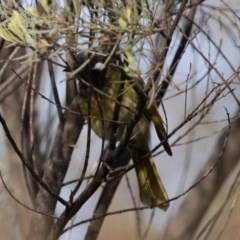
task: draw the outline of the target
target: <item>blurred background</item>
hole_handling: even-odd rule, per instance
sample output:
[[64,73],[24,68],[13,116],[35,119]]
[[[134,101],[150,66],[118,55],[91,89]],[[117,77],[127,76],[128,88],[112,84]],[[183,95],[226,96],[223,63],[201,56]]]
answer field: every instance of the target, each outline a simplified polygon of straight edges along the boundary
[[[149,209],[137,209],[141,206],[135,172],[132,170],[123,175],[107,211],[112,215],[105,217],[98,239],[151,239],[240,239],[238,214],[239,210],[239,146],[240,138],[239,105],[240,101],[239,72],[240,59],[239,50],[240,43],[239,38],[239,5],[237,0],[210,1],[185,1],[185,10],[181,9],[184,1],[168,1],[173,4],[168,14],[172,13],[171,24],[179,15],[181,19],[174,30],[159,78],[159,84],[166,79],[170,82],[159,110],[166,124],[173,153],[172,157],[168,156],[161,147],[154,151],[154,159],[171,201],[169,210],[165,212],[157,208]],[[59,48],[55,44],[52,50],[42,50],[40,44],[50,43],[51,36],[55,37],[55,32],[42,31],[40,37],[46,41],[31,46],[28,42],[24,44],[8,38],[3,34],[4,20],[0,32],[2,40],[1,51],[0,89],[1,113],[15,141],[26,158],[34,152],[31,157],[40,176],[44,176],[46,162],[53,150],[59,126],[59,115],[50,74],[49,59],[52,60],[56,90],[62,107],[69,108],[67,92],[69,88],[63,60],[69,52],[64,48],[65,40],[58,37]],[[30,200],[25,181],[31,179],[26,173],[18,156],[9,142],[9,138],[1,126],[0,149],[1,153],[0,164],[1,177],[0,188],[0,239],[26,239],[35,215],[26,206],[45,212]],[[144,37],[132,46],[131,56],[134,60],[131,66],[139,72],[146,82],[158,49],[164,41],[164,35],[153,33]],[[87,239],[85,235],[92,222],[93,212],[106,184],[101,184],[94,194],[84,203],[76,214],[66,223],[67,231],[62,233],[60,239]],[[83,171],[88,140],[87,125],[84,125],[81,133],[72,146],[73,150],[61,179],[65,183],[78,179]],[[141,26],[151,29],[149,13],[155,14],[153,19],[163,19],[165,1],[143,1],[144,8]],[[88,167],[85,176],[94,175],[101,153],[102,141],[92,132]],[[91,15],[89,11],[94,4],[90,1],[83,1],[80,16],[83,25],[78,26],[79,32],[91,27],[88,22]],[[59,188],[60,196],[67,201],[77,183],[75,181]],[[62,13],[55,20],[64,29],[68,20],[64,14],[66,3],[58,2],[62,9],[55,6],[57,1],[54,6]],[[53,213],[58,217],[65,211],[66,207],[58,201]],[[151,125],[151,144],[152,150],[160,143]],[[91,178],[85,180],[77,192],[74,199],[91,183]],[[174,58],[184,37],[188,41],[174,63]],[[46,12],[47,26],[54,11],[44,9],[44,1],[38,1]],[[2,6],[1,15],[5,17],[11,15],[6,2]],[[87,49],[80,37],[79,41],[73,49]],[[39,6],[31,2],[22,2],[23,8]],[[121,1],[112,1],[119,7]],[[172,74],[173,62],[177,68]],[[122,49],[130,46],[123,42]],[[189,35],[187,29],[189,24],[191,29]],[[23,47],[29,47],[23,53]],[[58,173],[52,169],[53,175]],[[54,220],[51,226],[54,230]],[[63,36],[66,32],[60,32]],[[31,86],[31,90],[25,90]]]

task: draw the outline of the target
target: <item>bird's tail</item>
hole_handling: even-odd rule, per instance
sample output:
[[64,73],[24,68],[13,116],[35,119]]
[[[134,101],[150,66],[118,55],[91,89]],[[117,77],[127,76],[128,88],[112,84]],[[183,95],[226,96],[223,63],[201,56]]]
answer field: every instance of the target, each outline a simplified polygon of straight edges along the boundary
[[140,195],[141,200],[144,205],[151,207],[158,205],[161,209],[165,210],[169,207],[168,196],[164,186],[158,173],[157,169],[155,165],[152,157],[149,151],[148,152],[131,145],[127,148],[129,148],[135,167],[138,182]]
[[163,146],[166,152],[171,156],[172,156],[172,152],[167,139],[167,133],[164,127],[162,118],[161,117],[155,104],[155,103],[151,105],[150,108],[149,108],[145,110],[145,114],[148,119],[153,122],[156,132],[158,136],[158,137],[162,143]]

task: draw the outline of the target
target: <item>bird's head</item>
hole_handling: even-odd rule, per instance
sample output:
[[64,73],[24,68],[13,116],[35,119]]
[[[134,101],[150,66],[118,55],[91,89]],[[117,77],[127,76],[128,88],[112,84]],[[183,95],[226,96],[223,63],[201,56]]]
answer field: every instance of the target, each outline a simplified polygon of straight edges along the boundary
[[121,64],[120,59],[119,57],[112,57],[107,63],[107,56],[103,55],[87,53],[81,53],[77,54],[75,57],[75,63],[74,68],[75,70],[86,63],[86,65],[78,72],[76,76],[79,81],[79,91],[81,96],[85,97],[89,96],[89,93],[91,93],[93,88],[98,88],[96,89],[102,90],[108,81],[110,81],[114,78],[115,80],[116,71],[118,72],[122,71],[116,69],[121,69],[115,66]]
[[86,64],[80,72],[78,72],[76,76],[79,81],[79,88],[85,90],[87,86],[88,89],[90,85],[96,88],[100,89],[104,86],[105,78],[107,67],[104,63],[107,57],[94,54],[81,53],[75,56],[76,60],[74,68],[76,69],[80,67],[82,65]]

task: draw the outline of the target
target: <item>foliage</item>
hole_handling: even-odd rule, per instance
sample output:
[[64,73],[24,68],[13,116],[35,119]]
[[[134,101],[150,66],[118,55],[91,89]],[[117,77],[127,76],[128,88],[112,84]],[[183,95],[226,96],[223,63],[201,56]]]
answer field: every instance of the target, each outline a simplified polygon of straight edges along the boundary
[[[186,157],[197,146],[214,136],[219,138],[211,156],[195,181],[182,189],[181,184],[184,180],[179,183],[180,191],[169,200],[171,204],[177,203],[186,196],[173,223],[174,230],[166,231],[165,239],[192,239],[205,213],[227,177],[231,174],[239,159],[237,143],[239,126],[239,102],[239,64],[234,58],[239,56],[239,12],[226,1],[220,1],[216,7],[209,1],[194,0],[190,1],[161,1],[129,0],[97,1],[85,0],[47,1],[41,0],[34,2],[5,1],[1,3],[0,10],[0,65],[0,91],[1,111],[0,120],[7,139],[6,144],[10,169],[6,175],[14,176],[6,181],[1,169],[1,178],[5,191],[18,203],[16,209],[24,207],[24,213],[19,214],[18,223],[20,227],[22,239],[57,239],[63,234],[70,233],[85,223],[90,223],[84,239],[96,239],[99,235],[103,222],[110,215],[133,212],[136,220],[138,239],[146,239],[151,229],[155,210],[153,210],[146,231],[142,230],[143,225],[140,210],[150,213],[147,208],[138,204],[138,200],[126,174],[135,167],[129,164],[130,156],[125,148],[129,137],[120,143],[99,141],[94,149],[96,138],[92,135],[90,127],[84,124],[84,119],[78,106],[79,88],[75,76],[87,66],[88,60],[76,68],[76,53],[83,52],[107,57],[106,63],[117,56],[144,79],[145,86],[139,91],[142,97],[147,97],[150,103],[156,102],[159,106],[168,130],[168,137],[176,157],[178,147],[185,146]],[[119,210],[109,211],[109,206],[123,176],[126,180],[131,197],[130,204]],[[99,195],[94,211],[88,211],[88,218],[81,221],[72,220],[85,211],[84,206],[91,202],[96,191]],[[155,141],[151,150],[155,157],[162,156],[161,143]],[[142,114],[143,109],[136,107],[134,117],[129,121],[130,129],[135,126],[137,116]],[[66,178],[67,170],[73,172],[81,165],[82,169],[77,172],[77,179],[73,176]],[[211,232],[205,224],[197,237]],[[184,174],[189,174],[189,162],[183,160],[181,167],[186,166]],[[204,189],[206,195],[203,202],[200,192]],[[70,162],[77,158],[78,167]],[[98,166],[93,170],[93,157]],[[186,217],[186,209],[194,214]],[[224,47],[232,45],[231,53]],[[220,109],[224,114],[213,114]],[[234,187],[230,192],[227,199],[231,197]],[[164,214],[164,223],[169,220]],[[9,189],[9,181],[13,187]]]

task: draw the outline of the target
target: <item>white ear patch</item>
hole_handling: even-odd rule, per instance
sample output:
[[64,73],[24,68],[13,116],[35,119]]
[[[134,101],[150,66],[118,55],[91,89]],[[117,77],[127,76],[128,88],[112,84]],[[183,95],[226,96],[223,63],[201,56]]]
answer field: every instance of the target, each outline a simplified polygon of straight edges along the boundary
[[102,71],[105,67],[105,64],[101,62],[97,62],[93,68],[94,70],[98,70]]

